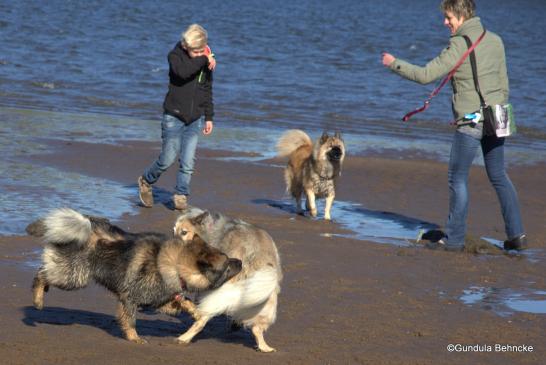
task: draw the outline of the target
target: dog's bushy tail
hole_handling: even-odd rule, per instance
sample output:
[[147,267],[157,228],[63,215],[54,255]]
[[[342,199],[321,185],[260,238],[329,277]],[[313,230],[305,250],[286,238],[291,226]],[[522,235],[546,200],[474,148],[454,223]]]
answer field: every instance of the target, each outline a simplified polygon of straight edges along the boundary
[[289,130],[282,135],[277,144],[277,155],[280,157],[285,157],[289,155],[300,147],[306,145],[311,147],[313,144],[311,139],[306,133],[301,130],[293,129],[294,130]]
[[237,317],[237,312],[244,311],[245,309],[255,307],[267,301],[273,292],[279,290],[279,279],[277,270],[273,268],[263,268],[245,279],[235,282],[228,282],[224,284],[219,288],[212,291],[205,296],[199,303],[199,311],[208,315],[213,316],[221,314],[228,314]]
[[27,226],[26,230],[28,234],[39,237],[43,237],[44,241],[51,244],[60,245],[75,243],[82,245],[87,243],[92,232],[92,225],[90,219],[86,217],[74,210],[67,208],[61,208],[52,211],[45,217],[34,222]]

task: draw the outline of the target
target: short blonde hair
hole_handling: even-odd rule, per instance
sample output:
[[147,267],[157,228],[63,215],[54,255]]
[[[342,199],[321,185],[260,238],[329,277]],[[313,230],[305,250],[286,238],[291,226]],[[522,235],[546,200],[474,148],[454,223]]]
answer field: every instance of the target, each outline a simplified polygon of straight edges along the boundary
[[462,16],[466,20],[475,17],[475,4],[473,0],[443,0],[440,6],[441,9],[444,14],[448,11],[452,12],[459,20]]
[[208,35],[206,30],[201,26],[197,24],[192,24],[182,33],[181,37],[181,41],[184,46],[189,49],[198,49],[202,48],[206,46],[208,42]]

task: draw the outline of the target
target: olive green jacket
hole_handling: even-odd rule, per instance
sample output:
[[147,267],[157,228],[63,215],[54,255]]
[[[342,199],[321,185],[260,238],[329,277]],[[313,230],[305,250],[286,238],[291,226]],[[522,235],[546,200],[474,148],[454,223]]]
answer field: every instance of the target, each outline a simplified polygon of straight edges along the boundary
[[[479,17],[473,17],[462,24],[455,35],[451,36],[448,46],[435,58],[424,67],[415,66],[405,61],[398,59],[391,63],[390,69],[407,79],[423,84],[428,84],[448,74],[468,48],[463,35],[467,35],[472,42],[476,41],[484,30]],[[475,49],[478,77],[480,88],[485,101],[488,105],[503,104],[508,102],[509,89],[506,65],[504,46],[500,37],[488,30],[481,42]],[[461,120],[465,114],[480,110],[480,101],[474,85],[470,57],[467,57],[454,75],[451,83],[453,88],[452,104],[455,120]]]

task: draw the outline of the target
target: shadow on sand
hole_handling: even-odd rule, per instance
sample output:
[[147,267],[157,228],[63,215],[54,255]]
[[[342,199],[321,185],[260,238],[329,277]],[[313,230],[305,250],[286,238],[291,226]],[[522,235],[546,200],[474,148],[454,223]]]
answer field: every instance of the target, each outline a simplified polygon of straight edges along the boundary
[[[76,325],[91,326],[102,330],[113,337],[124,338],[114,316],[106,314],[74,309],[70,309],[59,307],[45,307],[40,311],[31,306],[21,308],[24,315],[22,322],[28,326],[34,327],[38,324],[59,325],[63,326]],[[255,344],[250,332],[231,325],[231,321],[225,316],[218,316],[209,321],[203,331],[196,336],[193,342],[203,339],[214,339],[228,343],[240,343],[246,347],[254,348]],[[189,316],[183,315],[178,317],[172,317],[179,319],[180,323],[159,319],[137,319],[136,330],[140,336],[165,338],[172,337],[173,343],[177,337],[186,331],[194,321]],[[152,315],[156,313],[154,310],[142,309],[141,313]]]
[[[335,201],[331,211],[331,215],[334,222],[339,224],[343,228],[352,231],[352,234],[336,235],[374,242],[392,244],[406,246],[413,244],[420,231],[423,230],[427,231],[440,228],[437,224],[427,222],[414,218],[395,213],[382,211],[376,211],[367,209],[356,203],[340,201]],[[256,199],[252,201],[254,204],[267,205],[281,210],[291,214],[297,214],[295,203],[290,200],[280,200]],[[324,200],[317,200],[317,206],[319,217],[310,219],[322,219],[324,207]],[[328,237],[329,233],[326,232],[323,234]]]

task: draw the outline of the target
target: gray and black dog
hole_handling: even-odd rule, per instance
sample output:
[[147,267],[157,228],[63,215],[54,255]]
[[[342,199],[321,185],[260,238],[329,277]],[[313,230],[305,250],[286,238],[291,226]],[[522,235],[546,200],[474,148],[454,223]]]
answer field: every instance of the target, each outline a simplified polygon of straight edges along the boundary
[[33,281],[33,303],[36,308],[42,309],[44,293],[52,286],[65,290],[74,290],[86,287],[91,280],[103,286],[116,295],[119,300],[117,318],[125,338],[134,342],[143,343],[147,342],[138,336],[136,329],[136,311],[139,306],[151,307],[168,314],[176,315],[183,311],[191,312],[191,302],[181,298],[179,294],[186,291],[196,291],[217,288],[241,271],[241,260],[231,259],[220,250],[209,245],[196,234],[191,241],[184,241],[178,238],[171,238],[159,233],[129,233],[110,223],[107,219],[87,216],[71,209],[63,208],[51,212],[27,227],[27,233],[42,238],[45,244],[42,256],[42,264]]
[[278,157],[290,157],[284,172],[287,191],[296,199],[296,207],[298,214],[302,213],[301,203],[302,195],[306,193],[306,206],[312,216],[316,218],[317,210],[315,202],[316,198],[326,198],[324,217],[327,221],[331,219],[330,211],[335,197],[335,186],[336,180],[340,175],[345,156],[345,145],[340,133],[329,135],[325,131],[315,144],[306,133],[300,130],[289,130],[282,135],[277,144]]
[[174,233],[186,242],[191,242],[196,235],[204,238],[211,245],[224,252],[231,257],[240,259],[242,263],[242,269],[239,274],[229,280],[219,288],[199,293],[197,304],[193,311],[193,316],[196,320],[189,330],[177,339],[182,343],[189,343],[202,330],[209,320],[215,316],[223,314],[228,315],[235,323],[250,329],[255,338],[258,350],[262,352],[272,352],[276,350],[269,346],[264,339],[264,332],[275,322],[277,310],[277,302],[282,276],[280,259],[275,242],[265,230],[236,218],[232,218],[222,214],[193,207],[184,212],[177,220],[174,227]]

